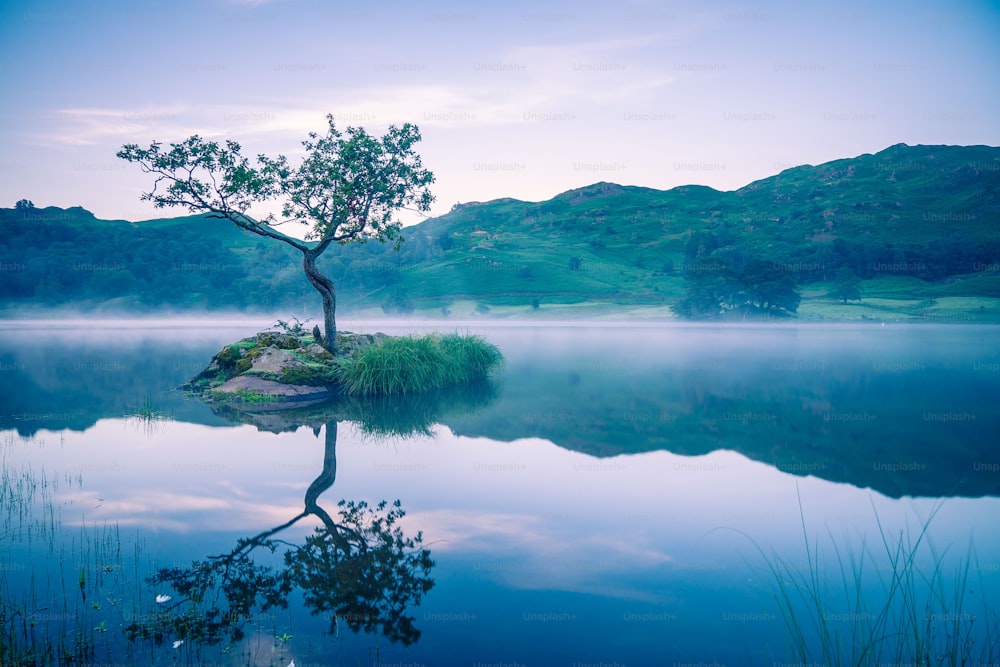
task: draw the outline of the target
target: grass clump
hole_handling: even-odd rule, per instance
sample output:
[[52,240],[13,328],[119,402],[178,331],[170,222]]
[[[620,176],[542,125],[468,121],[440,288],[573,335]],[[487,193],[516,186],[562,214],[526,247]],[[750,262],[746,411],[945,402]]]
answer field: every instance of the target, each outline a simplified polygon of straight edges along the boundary
[[757,543],[774,583],[774,595],[788,635],[789,657],[803,664],[850,665],[950,665],[997,664],[1000,659],[1000,617],[984,595],[984,582],[972,575],[979,569],[970,546],[968,555],[954,566],[945,565],[945,553],[938,550],[929,537],[929,525],[942,505],[936,505],[925,522],[915,530],[890,534],[875,513],[879,539],[873,549],[863,540],[859,554],[843,550],[833,541],[835,568],[827,568],[817,543],[808,538],[800,500],[799,506],[806,552],[806,564],[803,568],[774,553],[767,555]]
[[338,377],[348,394],[364,396],[420,393],[484,378],[503,364],[503,357],[498,348],[477,335],[432,334],[421,337],[405,337],[389,338],[365,347],[347,359],[339,368]]

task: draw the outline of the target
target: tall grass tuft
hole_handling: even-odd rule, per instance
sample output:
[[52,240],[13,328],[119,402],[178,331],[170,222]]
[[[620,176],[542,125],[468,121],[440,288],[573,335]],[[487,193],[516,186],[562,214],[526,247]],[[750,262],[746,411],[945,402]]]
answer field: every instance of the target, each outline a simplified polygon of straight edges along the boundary
[[804,568],[773,552],[768,554],[754,541],[754,545],[764,558],[773,583],[774,596],[787,632],[789,658],[802,664],[853,665],[990,665],[1000,663],[1000,618],[985,594],[981,573],[971,547],[957,565],[946,566],[944,553],[935,548],[927,530],[942,505],[938,504],[917,530],[905,529],[891,535],[875,511],[879,537],[874,548],[863,538],[859,553],[844,551],[830,536],[834,557],[830,563],[823,557],[818,540],[810,540],[800,499],[799,505],[806,559]]
[[338,372],[339,379],[349,395],[365,396],[422,393],[487,377],[493,371],[502,366],[503,357],[498,348],[477,335],[431,334],[423,337],[404,337],[388,338],[364,348],[344,361]]

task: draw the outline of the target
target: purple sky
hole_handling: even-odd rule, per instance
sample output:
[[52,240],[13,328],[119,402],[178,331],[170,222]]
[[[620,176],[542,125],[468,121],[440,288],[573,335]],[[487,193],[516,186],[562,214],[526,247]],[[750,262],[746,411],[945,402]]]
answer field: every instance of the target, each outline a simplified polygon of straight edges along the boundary
[[462,202],[509,197],[541,201],[568,189],[603,180],[664,189],[693,182],[731,190],[789,167],[879,151],[893,144],[1000,144],[1000,6],[995,2],[945,1],[801,3],[767,2],[509,2],[481,7],[457,2],[365,4],[306,0],[178,2],[167,3],[97,2],[5,2],[0,10],[0,115],[0,206],[27,197],[38,206],[84,206],[104,218],[142,219],[183,214],[183,210],[156,211],[138,199],[151,179],[114,156],[123,143],[176,142],[192,134],[239,140],[247,153],[295,155],[308,132],[325,130],[325,113],[380,134],[389,123],[415,122],[424,134],[418,150],[437,178],[435,216]]

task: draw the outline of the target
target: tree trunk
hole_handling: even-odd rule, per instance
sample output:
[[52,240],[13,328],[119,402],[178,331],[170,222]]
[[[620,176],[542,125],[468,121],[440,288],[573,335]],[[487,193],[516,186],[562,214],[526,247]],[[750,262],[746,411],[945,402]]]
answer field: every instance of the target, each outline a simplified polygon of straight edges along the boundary
[[325,446],[322,472],[312,483],[307,490],[305,496],[305,511],[309,513],[316,513],[318,506],[318,497],[335,483],[336,475],[336,451],[338,423],[334,418],[325,425]]
[[311,250],[303,251],[303,266],[306,276],[310,283],[321,295],[324,313],[324,325],[323,346],[332,354],[336,355],[337,351],[335,314],[336,302],[335,288],[333,282],[318,270],[315,263],[319,254]]
[[305,495],[305,513],[315,516],[324,524],[330,536],[346,556],[354,552],[351,543],[342,535],[340,527],[325,509],[318,505],[318,497],[335,483],[336,475],[336,450],[338,427],[337,419],[332,419],[325,426],[325,446],[322,472],[311,484],[308,488]]

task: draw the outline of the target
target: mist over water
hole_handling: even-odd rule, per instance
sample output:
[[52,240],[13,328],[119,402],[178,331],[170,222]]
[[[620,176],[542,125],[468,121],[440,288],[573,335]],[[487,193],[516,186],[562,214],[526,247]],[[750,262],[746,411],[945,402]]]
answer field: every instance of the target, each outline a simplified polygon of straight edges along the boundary
[[[421,410],[433,420],[426,432],[380,437],[365,429],[365,415],[334,404],[284,416],[218,411],[175,390],[226,344],[253,334],[275,320],[166,320],[0,322],[0,418],[5,488],[26,495],[16,479],[51,480],[46,493],[23,498],[24,514],[8,501],[0,548],[0,623],[13,628],[13,605],[75,609],[70,618],[38,624],[39,632],[59,634],[65,625],[99,627],[89,659],[146,665],[182,660],[234,664],[266,645],[280,663],[393,662],[442,665],[702,662],[770,664],[787,660],[788,635],[764,553],[806,568],[808,538],[835,593],[840,585],[837,555],[869,559],[861,583],[870,600],[878,600],[888,571],[880,540],[928,532],[912,563],[941,573],[944,590],[953,591],[952,573],[967,563],[975,581],[962,609],[925,608],[941,633],[951,614],[974,614],[988,628],[989,600],[1000,599],[1000,539],[993,528],[1000,517],[1000,465],[995,446],[1000,427],[1000,335],[995,327],[923,325],[683,325],[634,322],[581,323],[340,321],[341,329],[395,333],[470,330],[499,345],[507,360],[490,394],[389,403],[390,412]],[[260,613],[231,651],[190,640],[177,649],[123,639],[124,620],[158,611],[155,595],[172,593],[145,580],[159,566],[180,566],[228,552],[241,540],[281,525],[300,513],[311,488],[322,488],[317,503],[331,513],[339,500],[401,500],[407,533],[421,532],[432,554],[434,587],[411,613],[422,636],[409,647],[342,628],[328,635],[330,616],[312,616],[296,597],[287,611]],[[79,586],[81,533],[97,526],[117,527],[124,555],[91,551],[85,586]],[[287,544],[301,545],[322,522],[310,516],[279,534]],[[849,630],[853,612],[838,593],[829,595],[829,622]],[[258,560],[279,567],[280,558]]]

